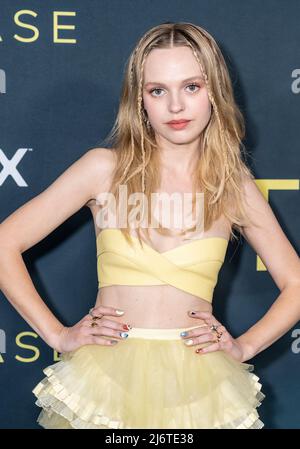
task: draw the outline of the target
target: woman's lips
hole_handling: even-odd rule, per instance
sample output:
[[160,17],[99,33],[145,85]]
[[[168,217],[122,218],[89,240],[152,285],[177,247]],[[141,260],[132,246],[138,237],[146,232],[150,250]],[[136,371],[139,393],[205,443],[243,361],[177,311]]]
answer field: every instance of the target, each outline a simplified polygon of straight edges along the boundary
[[188,121],[187,121],[179,123],[168,123],[166,124],[174,129],[179,130],[183,129],[189,124],[190,120]]

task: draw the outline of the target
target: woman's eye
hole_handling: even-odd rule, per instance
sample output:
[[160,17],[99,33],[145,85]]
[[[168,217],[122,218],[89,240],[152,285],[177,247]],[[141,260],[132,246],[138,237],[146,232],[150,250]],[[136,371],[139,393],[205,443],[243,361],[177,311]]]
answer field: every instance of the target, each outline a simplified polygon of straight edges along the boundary
[[[152,94],[153,94],[153,92],[161,91],[163,89],[157,88],[153,89],[149,92]],[[160,96],[158,95],[153,95],[156,96]]]
[[[186,87],[194,87],[199,88],[200,86],[196,84],[191,84],[188,86]],[[192,90],[192,92],[195,92],[197,90]]]
[[[192,92],[196,92],[200,87],[199,85],[192,83],[194,84],[191,84],[185,87],[191,88],[189,87],[195,88],[190,91]],[[150,94],[154,96],[154,97],[161,96],[161,95],[157,94],[159,95],[153,95],[154,92],[156,92],[156,93],[161,91],[164,89],[159,88],[155,88],[151,90],[150,89]],[[195,89],[196,88],[198,89]]]

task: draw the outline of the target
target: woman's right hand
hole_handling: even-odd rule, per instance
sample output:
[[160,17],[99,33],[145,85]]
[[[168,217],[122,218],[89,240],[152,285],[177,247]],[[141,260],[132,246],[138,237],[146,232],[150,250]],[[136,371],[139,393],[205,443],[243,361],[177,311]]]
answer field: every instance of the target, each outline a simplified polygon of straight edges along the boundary
[[[85,315],[78,323],[71,327],[63,327],[57,338],[57,341],[54,349],[58,352],[61,353],[73,351],[84,345],[95,344],[110,346],[114,346],[120,340],[124,340],[125,336],[131,328],[131,326],[126,324],[108,319],[106,316],[115,316],[119,317],[122,315],[118,313],[116,308],[104,306],[99,306],[92,309],[92,313],[93,317],[89,314]],[[97,323],[97,326],[91,327],[92,322]],[[104,336],[113,338],[109,339],[103,338]],[[97,316],[99,318],[95,320],[92,319]],[[119,334],[123,333],[123,337]]]

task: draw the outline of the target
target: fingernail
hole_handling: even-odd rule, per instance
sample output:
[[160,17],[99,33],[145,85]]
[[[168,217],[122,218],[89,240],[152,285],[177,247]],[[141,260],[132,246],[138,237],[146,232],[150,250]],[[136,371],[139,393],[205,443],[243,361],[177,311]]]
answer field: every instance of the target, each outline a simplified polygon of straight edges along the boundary
[[188,332],[184,331],[185,332],[181,332],[180,335],[182,337],[184,337],[188,335]]
[[124,312],[123,310],[118,310],[117,308],[116,313],[117,315],[121,315],[125,313]]
[[115,340],[111,340],[110,343],[112,344],[116,344],[119,342]]
[[195,315],[197,313],[194,311],[189,311],[190,315]]
[[120,332],[120,334],[119,335],[123,338],[127,338],[128,336],[128,334],[124,332]]
[[191,339],[187,340],[184,342],[187,346],[189,346],[193,344],[193,340]]
[[123,324],[123,329],[128,331],[128,330],[132,329],[132,326],[127,324],[125,324],[124,326]]

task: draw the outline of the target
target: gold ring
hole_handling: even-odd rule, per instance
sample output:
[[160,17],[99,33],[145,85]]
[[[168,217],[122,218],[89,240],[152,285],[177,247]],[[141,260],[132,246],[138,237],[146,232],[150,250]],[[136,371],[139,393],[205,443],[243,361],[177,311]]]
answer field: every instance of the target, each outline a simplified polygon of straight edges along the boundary
[[91,328],[92,327],[98,326],[98,323],[94,322],[92,322],[91,324]]
[[222,334],[223,333],[218,333],[217,336],[217,342],[219,342],[221,338]]

